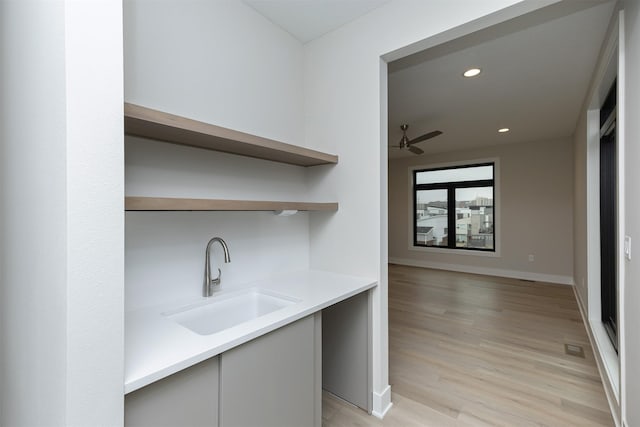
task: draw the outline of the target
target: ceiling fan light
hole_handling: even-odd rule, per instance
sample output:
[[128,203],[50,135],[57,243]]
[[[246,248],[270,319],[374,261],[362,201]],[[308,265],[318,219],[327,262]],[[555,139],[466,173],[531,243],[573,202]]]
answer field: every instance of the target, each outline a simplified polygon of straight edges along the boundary
[[470,68],[463,73],[463,76],[468,78],[477,76],[481,73],[481,69],[479,68]]

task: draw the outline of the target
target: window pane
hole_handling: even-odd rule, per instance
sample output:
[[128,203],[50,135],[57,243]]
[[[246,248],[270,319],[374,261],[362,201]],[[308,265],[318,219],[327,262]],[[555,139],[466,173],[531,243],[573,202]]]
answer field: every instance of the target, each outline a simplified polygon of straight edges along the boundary
[[448,211],[447,190],[443,189],[435,190],[420,190],[416,192],[416,234],[415,239],[417,245],[426,246],[447,246]]
[[455,182],[481,180],[493,179],[493,165],[488,165],[484,166],[464,167],[458,168],[416,172],[416,184],[427,184],[451,182]]
[[455,190],[456,204],[456,247],[460,247],[480,249],[494,249],[494,217],[493,186],[488,187],[459,188]]

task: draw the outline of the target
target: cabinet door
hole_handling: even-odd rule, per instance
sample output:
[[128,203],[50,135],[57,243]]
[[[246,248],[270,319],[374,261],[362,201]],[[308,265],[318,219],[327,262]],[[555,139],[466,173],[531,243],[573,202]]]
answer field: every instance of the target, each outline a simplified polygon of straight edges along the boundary
[[218,390],[219,362],[218,357],[214,357],[133,392],[125,394],[125,426],[172,427],[218,427]]
[[321,392],[317,360],[320,356],[319,342],[315,338],[316,323],[313,315],[288,325],[224,353],[220,357],[220,425],[224,427],[245,427],[249,426],[274,427],[300,427],[316,425],[321,409],[317,404]]

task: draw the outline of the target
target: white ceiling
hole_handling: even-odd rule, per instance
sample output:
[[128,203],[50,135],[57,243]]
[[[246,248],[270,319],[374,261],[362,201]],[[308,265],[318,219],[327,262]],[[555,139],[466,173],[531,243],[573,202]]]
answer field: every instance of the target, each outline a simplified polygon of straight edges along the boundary
[[[397,144],[401,137],[400,124],[409,123],[408,137],[412,138],[437,129],[445,134],[419,144],[426,154],[475,148],[500,144],[547,140],[571,136],[574,131],[613,9],[615,1],[582,0],[564,2],[396,61],[389,64],[389,144]],[[321,36],[381,6],[391,0],[242,0],[248,5],[304,43]],[[462,72],[471,67],[480,67],[483,71],[480,76],[470,79],[462,78]],[[415,156],[406,150],[390,148],[389,158]],[[510,127],[510,133],[498,134],[497,128]]]
[[390,0],[244,0],[244,2],[275,24],[279,26],[303,43],[306,43],[336,29],[345,24],[381,6]]
[[[546,140],[569,136],[573,134],[613,9],[613,2],[601,4],[585,3],[586,9],[536,25],[508,26],[508,33],[496,36],[500,31],[467,37],[463,43],[453,43],[455,49],[449,52],[442,48],[428,51],[391,63],[389,67],[389,144],[397,144],[402,134],[399,128],[402,123],[409,123],[408,137],[413,138],[433,130],[442,130],[444,134],[419,144],[425,154],[474,148],[505,143]],[[483,69],[481,75],[470,79],[462,77],[462,73],[471,66]],[[389,151],[390,158],[414,156],[407,151],[394,148]],[[497,128],[506,127],[511,129],[510,133],[498,134]]]

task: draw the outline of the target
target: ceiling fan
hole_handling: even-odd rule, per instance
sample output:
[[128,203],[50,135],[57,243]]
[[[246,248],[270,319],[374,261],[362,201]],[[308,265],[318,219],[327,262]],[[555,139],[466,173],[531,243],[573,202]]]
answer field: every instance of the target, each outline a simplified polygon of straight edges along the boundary
[[398,145],[393,145],[390,147],[401,149],[407,148],[411,152],[418,155],[424,153],[424,151],[417,147],[413,145],[435,137],[440,135],[444,132],[437,130],[433,131],[422,135],[413,139],[409,139],[406,134],[408,128],[408,124],[402,124],[400,127],[403,132],[403,135]]

